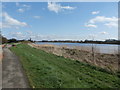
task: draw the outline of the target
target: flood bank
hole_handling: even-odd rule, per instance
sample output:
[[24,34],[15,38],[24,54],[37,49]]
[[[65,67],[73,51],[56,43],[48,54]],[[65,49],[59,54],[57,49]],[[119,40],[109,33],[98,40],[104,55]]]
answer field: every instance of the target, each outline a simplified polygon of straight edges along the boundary
[[118,61],[119,54],[107,54],[97,53],[93,51],[89,51],[86,47],[86,51],[85,49],[83,50],[76,48],[78,47],[74,48],[69,48],[66,46],[49,45],[48,44],[44,45],[30,44],[29,45],[31,46],[45,51],[49,53],[56,54],[54,55],[62,56],[66,58],[71,58],[69,59],[77,60],[87,63],[100,67],[106,69],[110,71],[118,71],[119,67],[118,69],[119,66],[118,65],[119,61],[118,63],[119,59]]

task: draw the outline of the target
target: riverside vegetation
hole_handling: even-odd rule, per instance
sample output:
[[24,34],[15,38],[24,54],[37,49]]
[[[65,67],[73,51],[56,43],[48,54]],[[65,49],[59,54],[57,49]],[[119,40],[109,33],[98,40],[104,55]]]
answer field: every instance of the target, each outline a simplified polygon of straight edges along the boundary
[[69,58],[73,60],[78,60],[82,62],[84,62],[100,67],[108,70],[114,72],[118,72],[119,70],[119,54],[117,53],[111,54],[99,53],[99,49],[98,49],[94,47],[90,48],[91,47],[75,46],[60,45],[44,44],[40,45],[38,44],[30,43],[27,45],[29,45],[38,49],[43,50],[46,52],[54,54],[58,56],[62,56],[66,58]]
[[90,65],[76,60],[72,60],[68,58],[64,58],[63,56],[59,56],[49,53],[46,52],[42,50],[37,49],[26,44],[19,44],[15,46],[17,47],[12,47],[10,48],[20,59],[27,76],[29,80],[31,87],[36,88],[116,88],[120,87],[120,78],[115,74],[113,74],[108,71],[104,70],[104,69],[93,66]]

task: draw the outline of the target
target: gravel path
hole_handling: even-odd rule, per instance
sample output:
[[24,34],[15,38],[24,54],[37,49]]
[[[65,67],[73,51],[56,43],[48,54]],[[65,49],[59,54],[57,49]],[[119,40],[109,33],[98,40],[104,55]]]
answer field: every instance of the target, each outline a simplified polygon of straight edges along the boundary
[[29,84],[24,71],[18,58],[18,57],[7,48],[5,48],[3,49],[3,53],[4,57],[3,55],[2,70],[3,70],[2,75],[3,82],[2,83],[2,88],[29,88]]

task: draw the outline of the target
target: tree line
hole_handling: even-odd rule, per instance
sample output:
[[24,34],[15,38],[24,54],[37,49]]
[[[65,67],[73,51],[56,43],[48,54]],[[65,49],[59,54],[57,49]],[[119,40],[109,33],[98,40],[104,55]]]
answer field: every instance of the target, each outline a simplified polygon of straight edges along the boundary
[[10,39],[8,39],[5,37],[1,36],[1,40],[2,44],[9,43],[14,43],[23,42],[27,42],[25,43],[30,42],[35,42],[31,40],[31,38],[28,40],[18,40],[14,38]]
[[[110,39],[108,39],[104,41],[99,41],[87,40],[81,41],[83,40],[79,41],[67,40],[54,40],[48,41],[48,40],[36,41],[38,42],[55,42],[68,43],[89,43],[102,44],[120,44],[120,40]],[[5,37],[1,36],[2,39],[0,41],[3,43],[1,44],[8,43],[12,43],[25,42],[37,42],[35,41],[33,41],[31,38],[27,40],[18,40],[14,38],[10,39],[8,39]]]
[[120,44],[120,40],[111,39],[107,39],[104,41],[99,41],[87,40],[81,41],[83,40],[79,41],[67,40],[53,40],[49,41],[47,40],[37,41],[40,42],[55,42],[68,43],[89,43],[102,44]]

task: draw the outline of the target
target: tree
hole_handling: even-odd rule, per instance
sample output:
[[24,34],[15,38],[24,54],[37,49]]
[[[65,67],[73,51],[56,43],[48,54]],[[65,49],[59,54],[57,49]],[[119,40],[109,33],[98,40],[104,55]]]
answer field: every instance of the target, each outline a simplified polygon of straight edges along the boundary
[[19,42],[14,38],[8,40],[10,44],[11,43],[14,43]]
[[2,44],[3,44],[8,42],[7,38],[2,36]]

